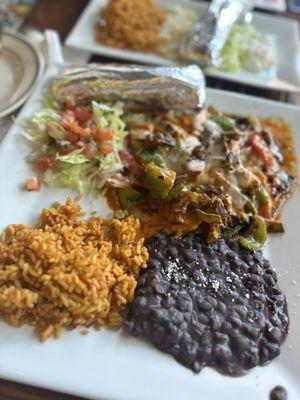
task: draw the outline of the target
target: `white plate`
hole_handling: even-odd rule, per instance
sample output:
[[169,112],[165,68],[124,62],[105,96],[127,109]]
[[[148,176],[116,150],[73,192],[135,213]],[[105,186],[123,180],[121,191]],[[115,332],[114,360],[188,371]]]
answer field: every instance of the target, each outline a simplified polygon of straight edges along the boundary
[[2,34],[2,47],[0,55],[0,73],[1,77],[0,96],[0,118],[10,114],[22,105],[26,100],[30,94],[35,83],[41,75],[43,68],[43,61],[39,50],[22,35],[11,31],[4,31]]
[[[217,71],[207,73],[208,75],[220,78],[263,88],[276,90],[282,90],[290,92],[300,91],[299,81],[297,71],[298,38],[299,34],[297,21],[290,19],[267,15],[254,12],[253,24],[259,32],[275,34],[278,49],[279,61],[277,68],[270,70],[257,73],[242,71],[234,73],[228,73]],[[99,10],[105,6],[108,0],[91,0],[68,37],[65,43],[68,46],[112,58],[158,65],[174,65],[174,61],[169,60],[158,56],[140,52],[124,50],[106,46],[100,44],[95,41],[95,24]],[[176,4],[180,4],[200,10],[205,10],[207,7],[207,3],[187,0],[157,0],[158,3],[165,8]],[[292,86],[279,87],[280,82],[278,80],[286,82]]]
[[258,7],[262,9],[273,11],[277,11],[282,12],[286,11],[286,1],[284,0],[254,0],[254,3],[255,7]]
[[[4,378],[102,400],[158,400],[166,399],[181,400],[197,400],[201,398],[209,400],[267,400],[270,389],[279,384],[284,385],[289,393],[289,400],[299,400],[300,396],[300,300],[297,296],[300,292],[300,275],[299,271],[300,259],[299,246],[300,195],[298,191],[285,207],[283,219],[287,229],[284,239],[278,236],[269,239],[267,250],[273,265],[279,273],[280,285],[288,297],[291,322],[291,330],[280,356],[268,366],[254,369],[246,376],[239,378],[228,378],[206,367],[200,374],[195,374],[180,365],[169,356],[158,351],[153,347],[138,339],[104,329],[100,332],[92,332],[85,338],[80,333],[80,329],[69,332],[64,332],[61,340],[50,340],[44,344],[39,343],[29,326],[16,329],[0,321],[0,376]],[[69,191],[43,188],[42,192],[30,193],[21,190],[26,178],[34,173],[24,159],[30,150],[20,137],[21,125],[15,124],[10,130],[0,147],[0,202],[1,212],[0,229],[11,223],[34,223],[42,207],[47,207],[55,200],[64,201]],[[214,104],[222,110],[240,113],[249,113],[263,116],[274,115],[284,117],[295,132],[298,150],[300,155],[300,113],[297,107],[217,90],[208,90],[208,103]],[[19,123],[27,118],[38,108],[43,88],[57,73],[57,67],[53,67],[20,114]],[[108,215],[109,211],[104,201],[100,199],[93,206],[84,204],[85,208],[96,209],[103,215]]]

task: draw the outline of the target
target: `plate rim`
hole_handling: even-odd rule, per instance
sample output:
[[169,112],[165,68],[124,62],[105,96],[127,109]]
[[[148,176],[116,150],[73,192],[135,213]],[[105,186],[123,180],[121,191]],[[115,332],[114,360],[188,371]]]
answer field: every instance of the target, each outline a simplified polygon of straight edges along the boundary
[[256,4],[256,1],[254,0],[254,6],[260,9],[260,10],[275,11],[280,12],[284,12],[287,10],[287,6],[285,1],[284,0],[279,3],[281,4],[275,5],[277,4],[266,5],[268,4],[262,5]]
[[15,32],[9,29],[4,29],[2,33],[3,36],[8,36],[14,39],[16,39],[28,48],[34,56],[35,60],[36,67],[36,71],[33,79],[30,83],[27,88],[20,97],[11,104],[6,107],[0,111],[0,119],[12,113],[22,105],[27,99],[34,88],[35,85],[41,76],[43,71],[44,63],[42,55],[40,51],[35,44],[30,41],[23,35],[17,32]]

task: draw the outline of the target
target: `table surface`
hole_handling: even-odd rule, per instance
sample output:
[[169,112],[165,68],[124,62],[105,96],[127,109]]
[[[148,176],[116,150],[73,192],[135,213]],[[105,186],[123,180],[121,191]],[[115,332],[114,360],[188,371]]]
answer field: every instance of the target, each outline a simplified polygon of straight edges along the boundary
[[[88,2],[88,0],[61,0],[57,1],[49,0],[40,0],[32,13],[26,22],[26,24],[43,31],[45,29],[53,29],[59,32],[62,42],[63,42]],[[82,398],[68,395],[43,389],[20,384],[0,379],[0,400],[85,400]],[[265,97],[282,101],[290,101],[290,97],[285,95],[260,89],[254,88],[210,78],[207,82],[209,86],[220,88],[227,90],[242,92],[247,94]],[[90,61],[97,62],[109,62],[109,59],[97,56],[92,56]],[[280,14],[289,17],[294,18],[300,21],[300,15],[287,12]]]

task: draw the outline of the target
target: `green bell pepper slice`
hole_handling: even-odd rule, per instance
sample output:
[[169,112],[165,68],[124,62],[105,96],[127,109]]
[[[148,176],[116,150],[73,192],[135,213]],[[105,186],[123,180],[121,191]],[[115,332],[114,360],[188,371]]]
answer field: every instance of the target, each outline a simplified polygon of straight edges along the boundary
[[223,129],[227,131],[231,131],[234,130],[235,126],[235,125],[234,121],[231,121],[228,117],[221,115],[212,115],[210,119],[215,122],[219,124]]
[[120,205],[122,208],[123,209],[127,209],[130,203],[132,203],[138,201],[142,198],[142,194],[130,186],[127,187],[119,190],[118,195]]
[[262,186],[256,191],[255,196],[257,201],[261,204],[266,203],[269,199],[270,198],[268,193],[266,189]]
[[267,237],[267,230],[265,220],[260,216],[256,215],[255,217],[254,215],[255,228],[252,237],[248,237],[240,236],[239,241],[240,244],[245,248],[253,251],[262,249]]
[[165,166],[165,162],[161,155],[158,153],[152,150],[150,150],[144,149],[146,150],[142,150],[138,155],[141,159],[143,162],[147,164],[152,162],[157,165],[161,167],[163,167]]
[[150,190],[151,193],[163,199],[167,197],[173,186],[175,181],[176,176],[175,172],[171,170],[166,168],[162,168],[151,162],[146,165],[146,178],[144,182],[144,187]]
[[222,219],[220,215],[212,213],[205,212],[199,209],[196,209],[196,212],[202,222],[205,222],[209,224],[222,224]]

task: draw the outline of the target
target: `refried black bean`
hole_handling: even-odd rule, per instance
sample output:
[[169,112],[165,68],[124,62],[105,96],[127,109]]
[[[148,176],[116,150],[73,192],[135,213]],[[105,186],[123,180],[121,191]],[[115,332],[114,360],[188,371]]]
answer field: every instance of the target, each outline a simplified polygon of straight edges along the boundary
[[276,386],[270,393],[270,400],[287,400],[288,398],[287,392],[285,388],[281,386]]
[[171,354],[180,363],[196,372],[200,371],[204,366],[210,366],[227,375],[236,376],[242,375],[255,366],[266,364],[280,353],[280,346],[287,334],[289,322],[286,300],[277,284],[277,277],[268,260],[264,258],[261,252],[252,252],[242,248],[235,239],[230,238],[222,239],[215,243],[207,244],[195,231],[181,237],[175,237],[161,232],[148,240],[147,245],[149,252],[148,268],[140,275],[133,303],[125,321],[125,329],[133,334],[148,339],[161,351]]

